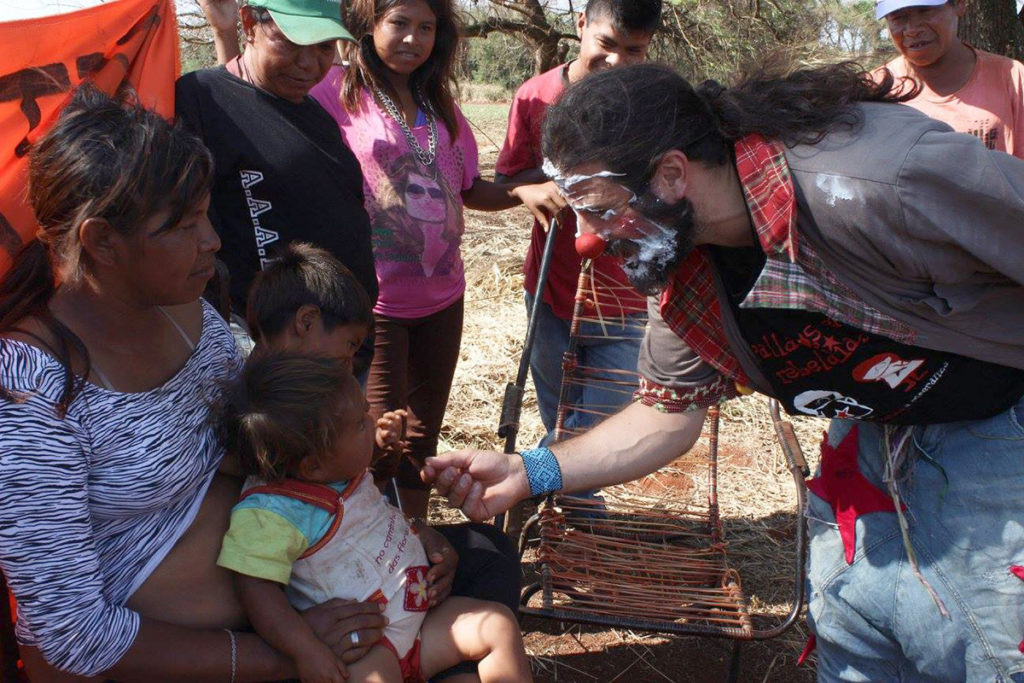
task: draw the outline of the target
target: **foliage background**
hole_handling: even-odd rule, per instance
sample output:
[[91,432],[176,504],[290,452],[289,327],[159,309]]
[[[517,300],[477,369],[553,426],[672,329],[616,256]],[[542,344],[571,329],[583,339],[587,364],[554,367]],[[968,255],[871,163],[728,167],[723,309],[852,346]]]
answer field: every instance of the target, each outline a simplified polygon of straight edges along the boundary
[[[651,58],[671,64],[693,81],[713,78],[727,84],[735,73],[763,63],[769,54],[796,64],[811,64],[825,60],[854,59],[871,68],[894,54],[882,22],[875,20],[872,0],[664,0],[663,27],[652,43]],[[578,8],[564,0],[544,2],[537,0],[462,0],[459,5],[469,36],[463,42],[458,67],[460,85],[472,95],[463,99],[506,100],[538,67],[538,45],[520,30],[524,11],[540,9],[544,24],[539,25],[549,36],[558,38],[551,65],[572,59],[578,51],[574,20]],[[183,71],[189,71],[215,64],[211,36],[195,0],[181,0],[180,11]],[[486,84],[492,88],[484,93],[473,84]]]

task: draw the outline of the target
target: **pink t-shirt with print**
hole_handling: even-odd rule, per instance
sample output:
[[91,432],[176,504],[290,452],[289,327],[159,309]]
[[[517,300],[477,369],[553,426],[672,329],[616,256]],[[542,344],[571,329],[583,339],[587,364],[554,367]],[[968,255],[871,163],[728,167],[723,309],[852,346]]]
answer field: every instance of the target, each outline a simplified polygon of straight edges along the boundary
[[[458,134],[453,142],[442,120],[437,121],[438,140],[435,161],[426,168],[416,157],[398,124],[379,108],[368,91],[361,93],[359,110],[348,112],[339,100],[343,68],[334,65],[325,78],[309,92],[337,122],[345,142],[359,161],[364,177],[365,206],[372,224],[374,254],[380,290],[375,312],[390,317],[406,319],[423,317],[444,309],[457,301],[464,293],[465,281],[460,247],[464,226],[461,192],[470,187],[478,176],[478,151],[470,126],[457,107]],[[428,149],[428,125],[417,125],[412,131],[422,149]]]
[[[975,67],[966,84],[956,92],[947,96],[940,96],[926,90],[904,103],[927,115],[950,125],[954,130],[980,138],[988,148],[1009,153],[1024,159],[1024,64],[1009,58],[972,48],[977,56]],[[902,77],[914,77],[912,66],[901,55],[885,65],[898,80]],[[874,73],[878,79],[881,68]]]

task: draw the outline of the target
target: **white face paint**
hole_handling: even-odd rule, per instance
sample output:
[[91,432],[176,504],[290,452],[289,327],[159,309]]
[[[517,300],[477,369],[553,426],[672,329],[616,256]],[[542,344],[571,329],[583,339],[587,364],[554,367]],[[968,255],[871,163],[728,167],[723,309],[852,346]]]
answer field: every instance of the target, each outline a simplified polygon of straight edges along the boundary
[[544,173],[555,182],[570,207],[577,215],[577,238],[582,232],[582,228],[585,223],[594,234],[607,241],[627,239],[633,241],[645,252],[655,252],[662,248],[665,241],[673,242],[671,229],[647,218],[631,208],[639,201],[637,195],[626,186],[610,179],[625,177],[625,174],[605,170],[588,174],[563,172],[546,158],[541,166]]
[[607,171],[603,171],[590,174],[566,174],[556,167],[550,160],[545,158],[542,164],[542,171],[560,187],[571,188],[578,183],[595,178],[624,177],[626,174]]
[[[670,220],[677,215],[670,212],[664,215],[671,217],[667,224],[642,212],[638,207],[640,199],[633,190],[615,179],[626,175],[605,170],[591,173],[566,173],[546,159],[542,169],[553,180],[577,216],[577,238],[582,233],[594,234],[607,242],[612,253],[622,257],[624,270],[633,282],[650,281],[650,273],[669,270],[679,259],[681,238],[684,244],[693,240],[691,232],[680,233],[679,225]],[[658,198],[646,196],[645,201],[657,207]]]

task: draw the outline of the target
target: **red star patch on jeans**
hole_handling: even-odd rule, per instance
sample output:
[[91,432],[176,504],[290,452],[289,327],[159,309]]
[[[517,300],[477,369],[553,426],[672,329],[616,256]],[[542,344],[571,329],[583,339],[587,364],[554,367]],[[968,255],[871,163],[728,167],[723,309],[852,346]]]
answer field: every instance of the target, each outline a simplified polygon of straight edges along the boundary
[[819,476],[807,482],[808,489],[831,505],[844,547],[846,563],[851,564],[855,555],[856,533],[856,521],[859,516],[875,512],[895,512],[896,508],[891,498],[860,473],[858,462],[859,427],[855,425],[835,448],[831,447],[826,433],[821,444],[821,471]]

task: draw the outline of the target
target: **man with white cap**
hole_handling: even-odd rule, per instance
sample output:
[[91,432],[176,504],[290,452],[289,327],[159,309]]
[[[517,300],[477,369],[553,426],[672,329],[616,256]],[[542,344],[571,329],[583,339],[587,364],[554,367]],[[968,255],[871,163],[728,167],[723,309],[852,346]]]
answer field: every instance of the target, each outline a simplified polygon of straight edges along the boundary
[[[958,22],[967,10],[965,0],[876,0],[876,18],[885,19],[894,44],[900,55],[884,65],[898,78],[910,78],[917,82],[921,92],[905,103],[949,125],[955,130],[979,137],[988,148],[1003,151],[1024,159],[1024,64],[1009,58],[979,50],[957,38]],[[875,74],[880,78],[881,67]]]

